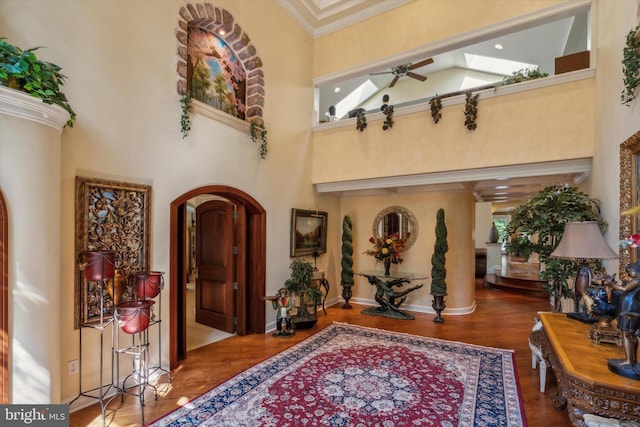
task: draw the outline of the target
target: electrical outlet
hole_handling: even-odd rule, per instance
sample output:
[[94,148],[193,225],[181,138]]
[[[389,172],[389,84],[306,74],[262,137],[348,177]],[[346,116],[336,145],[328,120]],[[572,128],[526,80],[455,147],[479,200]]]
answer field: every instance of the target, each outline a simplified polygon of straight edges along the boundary
[[68,375],[71,376],[79,373],[79,363],[78,359],[75,359],[68,362]]

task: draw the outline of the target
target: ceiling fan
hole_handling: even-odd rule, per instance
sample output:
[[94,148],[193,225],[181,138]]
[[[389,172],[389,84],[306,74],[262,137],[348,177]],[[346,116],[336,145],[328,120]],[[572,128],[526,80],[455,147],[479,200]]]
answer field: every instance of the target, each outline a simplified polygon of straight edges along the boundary
[[400,77],[407,76],[421,81],[425,81],[428,77],[412,72],[413,70],[427,65],[433,63],[433,58],[429,58],[418,62],[414,64],[410,63],[392,67],[390,71],[387,71],[372,73],[369,75],[393,74],[395,76],[388,87],[391,88],[396,84]]

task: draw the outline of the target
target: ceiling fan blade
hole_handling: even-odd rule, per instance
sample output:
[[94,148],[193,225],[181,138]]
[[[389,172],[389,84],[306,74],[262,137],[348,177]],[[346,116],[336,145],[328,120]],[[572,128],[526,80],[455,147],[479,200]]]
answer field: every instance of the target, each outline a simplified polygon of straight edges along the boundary
[[429,59],[426,59],[411,65],[408,68],[408,70],[411,70],[425,66],[434,62],[432,58],[427,58]]
[[399,76],[395,76],[394,78],[388,87],[390,88],[394,86],[397,82],[399,80]]
[[392,71],[383,71],[379,72],[375,72],[368,74],[371,75],[376,75],[391,74],[394,72]]
[[408,71],[407,76],[421,81],[425,81],[427,78],[428,77],[424,76],[411,72],[409,72]]

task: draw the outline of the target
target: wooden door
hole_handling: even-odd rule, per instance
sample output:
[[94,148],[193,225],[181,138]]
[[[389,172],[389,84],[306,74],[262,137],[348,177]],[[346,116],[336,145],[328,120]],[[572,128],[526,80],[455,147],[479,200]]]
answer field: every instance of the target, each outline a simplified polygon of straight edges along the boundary
[[196,265],[197,269],[196,286],[196,322],[230,333],[234,332],[235,303],[234,282],[234,204],[219,200],[214,200],[199,205],[196,209]]

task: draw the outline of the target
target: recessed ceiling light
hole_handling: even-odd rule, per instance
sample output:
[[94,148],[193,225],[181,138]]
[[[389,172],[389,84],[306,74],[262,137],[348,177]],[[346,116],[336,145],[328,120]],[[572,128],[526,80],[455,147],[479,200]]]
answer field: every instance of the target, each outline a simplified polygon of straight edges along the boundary
[[226,33],[224,29],[220,29],[219,28],[218,33],[220,36],[224,36]]
[[502,50],[503,49],[503,45],[499,44],[495,44],[494,47],[494,48],[498,50]]
[[336,93],[340,92],[341,88],[339,87],[335,87],[334,89],[334,93]]

